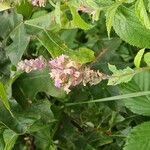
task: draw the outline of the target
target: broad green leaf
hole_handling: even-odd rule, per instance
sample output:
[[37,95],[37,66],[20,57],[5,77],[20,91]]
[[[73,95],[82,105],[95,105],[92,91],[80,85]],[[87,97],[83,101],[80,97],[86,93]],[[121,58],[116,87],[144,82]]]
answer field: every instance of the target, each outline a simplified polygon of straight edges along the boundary
[[134,60],[134,64],[138,69],[140,66],[141,60],[144,53],[145,49],[143,49],[139,50],[139,51],[135,57]]
[[[24,123],[19,122],[19,120],[14,117],[12,117],[12,116],[7,109],[3,106],[1,102],[0,103],[0,109],[1,107],[0,112],[0,121],[3,125],[12,130],[15,132],[21,134],[19,133],[24,133],[27,129],[27,125],[30,125],[26,123],[29,121],[28,120],[24,120]],[[30,122],[31,124],[31,119],[30,118]],[[32,120],[33,121],[32,123],[36,120]],[[13,109],[12,106],[11,109]],[[13,113],[14,115],[14,112]]]
[[137,126],[132,129],[130,134],[128,135],[124,149],[125,150],[149,150],[150,148],[149,142],[150,136],[150,122],[145,122]]
[[12,150],[19,135],[17,134],[13,131],[9,129],[5,129],[7,130],[4,130],[3,134],[5,145],[4,150]]
[[72,25],[76,27],[77,28],[79,28],[84,30],[88,30],[93,27],[91,26],[93,25],[91,25],[87,23],[82,19],[77,11],[73,6],[69,5],[69,9],[70,8],[73,19],[72,21]]
[[52,57],[56,57],[64,53],[65,50],[66,52],[66,47],[64,43],[59,39],[60,38],[56,36],[52,33],[47,31],[42,32],[41,34],[39,34],[37,38],[38,38],[38,39],[41,43],[48,51],[51,55]]
[[122,83],[126,83],[130,81],[133,77],[135,75],[135,71],[129,67],[126,68],[122,70],[120,69],[119,71],[114,65],[110,65],[109,63],[109,68],[112,73],[113,71],[113,73],[109,79],[108,84],[109,85],[116,85]]
[[36,34],[41,31],[47,29],[51,30],[57,26],[56,22],[55,24],[54,16],[55,16],[53,11],[47,14],[45,14],[41,16],[35,18],[29,19],[31,20],[27,20],[25,21],[25,25],[26,27],[28,32],[32,34]]
[[46,128],[40,130],[35,133],[34,134],[35,138],[35,142],[36,146],[40,149],[50,150],[54,150],[52,149],[51,148],[53,141],[52,132],[51,134],[52,129],[51,128],[53,127],[50,126]]
[[34,71],[30,73],[26,74],[27,73],[22,74],[14,83],[12,89],[13,87],[13,95],[19,104],[20,104],[24,107],[28,105],[33,101],[35,97],[38,92],[45,92],[50,95],[57,98],[63,98],[65,97],[65,93],[64,91],[59,89],[54,86],[53,82],[50,77],[49,73],[49,69],[43,69],[45,70],[38,71]]
[[11,8],[10,3],[6,2],[0,2],[0,12]]
[[[26,33],[23,22],[23,18],[22,15],[18,14],[14,11],[13,10],[10,14],[6,13],[3,17],[3,18],[5,21],[1,24],[0,25],[1,26],[2,26],[2,30],[5,30],[6,29],[5,33],[3,35],[3,31],[2,31],[3,39],[4,37],[3,44],[3,45],[7,45],[7,47],[5,47],[7,55],[9,56],[11,61],[13,64],[17,64],[17,63],[21,58],[29,42],[29,38],[27,34]],[[12,40],[12,43],[8,42],[9,36]]]
[[0,33],[0,37],[2,37],[5,41],[6,42],[8,40],[9,36],[13,31],[14,30],[18,27],[18,26],[23,20],[22,16],[18,14],[14,11],[11,11],[9,14],[7,11],[5,12],[0,15],[0,21],[1,19],[0,24],[0,30],[1,28]]
[[0,26],[0,30],[1,28],[0,32],[0,36],[1,38],[5,38],[5,37],[10,31],[10,22],[9,24],[10,20],[10,14],[9,14],[6,12],[4,12],[4,13],[0,15],[0,21],[1,19]]
[[30,38],[29,37],[26,33],[24,26],[24,24],[22,23],[20,24],[19,24],[15,30],[12,31],[14,32],[11,32],[10,36],[13,41],[6,49],[6,52],[10,59],[12,63],[12,64],[16,65],[21,59],[21,58],[27,47],[29,43]]
[[135,5],[135,12],[140,22],[148,29],[150,29],[150,21],[147,13],[146,10],[144,3],[144,1],[142,0],[137,0],[137,1]]
[[[149,79],[150,75],[150,71],[146,71],[142,72],[136,75],[135,76],[131,82],[127,84],[123,85],[122,84],[121,91],[124,94],[133,92],[148,91],[150,90],[150,84]],[[134,98],[129,98],[124,100],[125,104],[125,106],[131,110],[133,112],[137,114],[148,116],[150,115],[150,96],[148,95],[149,96],[145,96]]]
[[7,109],[8,110],[10,111],[10,114],[11,112],[10,108],[11,109],[10,107],[9,100],[8,100],[6,91],[3,84],[0,82],[0,99],[3,103],[4,105]]
[[108,37],[110,37],[110,34],[114,19],[114,17],[118,8],[122,3],[121,2],[117,2],[107,8],[105,15],[106,15],[106,25],[107,29]]
[[48,126],[52,123],[56,121],[54,117],[53,112],[51,110],[51,106],[50,102],[46,99],[41,99],[43,100],[39,100],[35,103],[34,101],[34,103],[29,105],[29,106],[25,108],[19,107],[15,107],[14,110],[16,114],[16,118],[19,118],[20,123],[25,123],[27,120],[28,127],[26,131],[31,133],[32,132],[36,132],[44,128],[48,128],[46,127]]
[[144,56],[144,60],[149,67],[150,65],[150,52],[146,53]]
[[51,105],[49,101],[47,100],[39,100],[39,101],[35,103],[35,102],[29,105],[25,108],[22,107],[14,101],[11,102],[12,105],[11,106],[14,116],[14,117],[11,116],[7,109],[3,106],[1,102],[0,103],[0,121],[5,127],[10,129],[14,131],[15,133],[20,134],[24,134],[25,132],[36,131],[41,128],[55,121],[53,114],[51,110]]
[[39,34],[37,38],[38,38],[41,43],[48,51],[51,55],[52,57],[56,57],[62,54],[65,54],[69,56],[74,60],[75,60],[82,64],[86,64],[85,63],[93,61],[95,59],[94,52],[91,50],[87,48],[81,48],[78,50],[73,50],[68,48],[63,41],[60,40],[60,38],[51,32],[47,31],[45,31],[40,34]]
[[122,39],[132,45],[134,45],[141,48],[145,47],[146,48],[150,48],[150,41],[149,43],[150,37],[150,30],[146,29],[138,20],[138,19],[135,15],[135,13],[131,10],[127,8],[123,7],[118,10],[115,16],[113,26],[116,32],[120,37]]

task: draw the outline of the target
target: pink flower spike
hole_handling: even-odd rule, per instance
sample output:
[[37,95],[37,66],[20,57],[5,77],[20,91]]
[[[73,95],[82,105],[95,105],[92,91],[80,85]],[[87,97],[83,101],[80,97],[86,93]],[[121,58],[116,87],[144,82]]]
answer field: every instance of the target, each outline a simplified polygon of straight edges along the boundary
[[39,57],[35,59],[31,59],[29,60],[25,59],[24,61],[20,61],[17,66],[17,69],[20,70],[24,71],[28,73],[32,71],[33,70],[40,70],[44,68],[44,66],[45,68],[47,64],[46,63],[44,58],[40,56],[41,57]]

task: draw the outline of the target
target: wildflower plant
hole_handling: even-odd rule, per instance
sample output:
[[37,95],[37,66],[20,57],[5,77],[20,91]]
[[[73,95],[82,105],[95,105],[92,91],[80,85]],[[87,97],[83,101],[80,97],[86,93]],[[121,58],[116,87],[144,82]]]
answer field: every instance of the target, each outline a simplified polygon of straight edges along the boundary
[[53,80],[54,81],[54,85],[58,88],[63,88],[66,92],[67,94],[71,91],[70,88],[78,85],[81,83],[85,86],[89,83],[90,85],[94,85],[99,83],[102,80],[107,79],[107,75],[104,75],[104,74],[97,71],[92,70],[88,67],[83,66],[79,63],[70,59],[69,56],[65,55],[59,55],[61,56],[54,58],[56,59],[48,60],[47,63],[41,55],[39,58],[27,60],[27,59],[24,60],[19,62],[17,66],[17,70],[26,71],[24,72],[28,73],[34,70],[40,70],[46,67],[46,66],[49,68],[50,72],[49,71],[50,76]]
[[150,58],[150,22],[149,18],[150,8],[149,0],[45,0],[0,0],[0,150],[79,150],[123,150],[149,150],[150,126]]

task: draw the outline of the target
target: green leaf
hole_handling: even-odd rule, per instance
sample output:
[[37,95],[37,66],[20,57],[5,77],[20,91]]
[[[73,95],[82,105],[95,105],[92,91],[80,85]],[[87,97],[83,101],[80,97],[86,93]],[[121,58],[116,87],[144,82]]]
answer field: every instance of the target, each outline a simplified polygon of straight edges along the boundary
[[135,15],[133,11],[127,8],[123,7],[118,10],[115,16],[115,17],[113,25],[114,28],[116,33],[120,36],[120,38],[132,45],[143,48],[143,47],[148,48],[150,48],[150,41],[149,43],[150,37],[150,30],[146,29],[138,20],[138,19]]
[[12,109],[10,107],[9,100],[8,100],[6,91],[3,84],[0,82],[0,99],[3,103],[6,108],[8,109],[6,110],[10,110],[8,111],[12,114],[10,109]]
[[92,50],[85,47],[81,47],[80,46],[79,51],[72,52],[74,56],[71,56],[75,59],[74,60],[78,61],[82,64],[86,64],[85,63],[93,61],[95,59],[94,52],[93,50],[92,52]]
[[146,53],[144,56],[144,60],[149,67],[150,65],[150,52]]
[[6,2],[0,2],[0,12],[11,8],[10,3]]
[[69,6],[73,19],[72,21],[72,25],[76,27],[77,28],[79,28],[85,30],[90,30],[88,29],[92,28],[92,25],[90,25],[83,20],[80,16],[76,9],[74,9],[76,8],[70,5]]
[[141,49],[141,51],[140,49],[134,59],[134,64],[138,69],[140,67],[140,63],[145,50],[146,49]]
[[13,31],[14,30],[16,29],[23,20],[22,16],[13,11],[12,10],[9,14],[7,11],[5,12],[4,13],[0,15],[0,21],[1,19],[0,26],[0,30],[1,28],[0,33],[0,37],[2,37],[6,43],[7,39],[8,41],[9,36]]
[[[13,110],[13,113],[15,117],[12,117],[12,116],[7,109],[3,106],[1,102],[0,103],[0,109],[1,107],[0,112],[0,121],[3,125],[12,130],[15,132],[20,134],[25,132],[29,126],[29,121],[32,125],[34,121],[35,123],[35,118],[33,121],[33,119],[31,120],[30,118],[30,120],[26,118],[26,121],[24,117],[24,123],[21,123],[18,118],[16,119],[15,113]],[[12,105],[11,108],[13,109]]]
[[120,2],[121,3],[117,2],[107,8],[105,15],[106,15],[106,25],[107,29],[108,37],[110,37],[110,34],[112,26],[114,19],[114,17],[118,8],[122,3]]
[[47,127],[47,128],[42,129],[35,133],[34,134],[35,138],[35,142],[36,146],[40,149],[51,150],[52,142],[53,144],[53,140],[52,137],[53,139],[51,132],[52,131],[51,127]]
[[54,13],[53,11],[51,12],[38,17],[30,19],[25,21],[25,25],[27,29],[28,33],[33,34],[37,34],[38,32],[42,32],[41,31],[46,29],[51,30],[57,26],[57,25],[54,20]]
[[35,104],[35,102],[29,105],[28,107],[24,108],[18,106],[14,108],[15,114],[16,114],[16,118],[19,118],[20,123],[26,123],[28,125],[28,129],[27,127],[26,132],[36,132],[44,128],[46,128],[51,124],[56,121],[54,117],[53,112],[51,110],[51,104],[48,100],[44,99],[40,100],[38,100]]
[[65,54],[69,56],[74,60],[75,60],[82,64],[86,64],[85,63],[93,61],[95,59],[94,52],[91,50],[87,48],[83,48],[85,47],[78,49],[80,50],[73,50],[68,48],[63,41],[60,40],[60,38],[51,32],[49,31],[45,31],[40,34],[39,34],[37,38],[38,38],[42,45],[46,48],[53,58],[58,56],[62,54]]
[[149,150],[150,148],[149,142],[150,136],[150,122],[145,122],[137,126],[132,129],[130,134],[128,135],[127,140],[125,145],[124,150]]
[[135,11],[136,15],[141,23],[148,29],[150,29],[150,21],[147,13],[146,10],[144,3],[144,1],[142,0],[137,0],[136,4],[135,5]]
[[32,4],[27,0],[24,0],[20,2],[21,3],[17,5],[16,8],[18,13],[23,15],[25,18],[29,18],[31,16],[33,8]]
[[114,65],[110,65],[109,63],[109,68],[111,72],[113,72],[112,76],[109,78],[108,85],[116,85],[122,83],[126,83],[130,81],[133,77],[135,75],[135,71],[129,67],[126,68],[122,70],[117,70],[117,69]]
[[2,127],[0,127],[0,149],[2,149],[3,150],[5,145],[3,136],[4,128]]
[[17,134],[13,131],[9,129],[6,129],[3,133],[4,140],[5,144],[4,150],[12,150],[19,135]]
[[52,32],[46,31],[43,32],[37,36],[38,39],[45,48],[46,48],[53,58],[58,56],[64,53],[65,52],[67,47],[66,48],[65,43],[62,42],[59,38],[60,37],[55,36]]
[[9,57],[12,63],[12,64],[16,65],[21,59],[21,58],[29,43],[30,38],[29,37],[26,33],[24,26],[24,25],[22,22],[19,26],[18,24],[18,27],[14,30],[13,31],[10,35],[10,36],[13,41],[14,42],[10,44],[6,49],[7,54]]
[[65,97],[65,93],[64,91],[59,89],[54,86],[53,82],[50,77],[49,73],[49,69],[43,69],[45,70],[38,71],[34,71],[28,74],[25,73],[18,78],[14,83],[12,89],[13,87],[13,95],[19,104],[20,104],[24,107],[30,104],[31,100],[32,102],[38,92],[45,92],[50,95],[57,98],[63,98]]
[[150,12],[150,2],[149,0],[147,6],[148,12]]
[[[127,84],[123,85],[122,86],[121,90],[123,94],[134,92],[147,91],[149,91],[150,89],[150,83],[149,81],[150,73],[149,71],[146,71],[142,72],[136,75],[135,76],[131,82]],[[134,98],[129,98],[124,101],[125,102],[125,106],[131,110],[133,112],[137,114],[148,116],[150,115],[150,96],[148,95],[149,96],[145,96]]]
[[10,129],[14,131],[15,133],[19,134],[23,134],[27,132],[29,133],[31,131],[36,131],[42,128],[43,128],[51,123],[52,123],[55,121],[54,116],[51,110],[51,105],[49,101],[47,100],[39,100],[39,101],[35,103],[35,102],[29,105],[25,108],[22,107],[13,100],[12,102],[11,100],[11,106],[14,116],[14,117],[11,116],[7,109],[3,106],[1,102],[0,103],[0,121],[5,127]]

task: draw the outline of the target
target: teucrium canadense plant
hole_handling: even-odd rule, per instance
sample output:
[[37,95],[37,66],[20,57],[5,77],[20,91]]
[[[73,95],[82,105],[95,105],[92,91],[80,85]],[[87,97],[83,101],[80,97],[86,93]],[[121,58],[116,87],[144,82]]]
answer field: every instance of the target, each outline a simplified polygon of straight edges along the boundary
[[44,0],[2,0],[0,3],[0,150],[58,150],[99,150],[103,149],[108,150],[112,149],[119,150],[150,150],[149,144],[150,100],[150,24],[149,16],[150,10],[150,0]]

